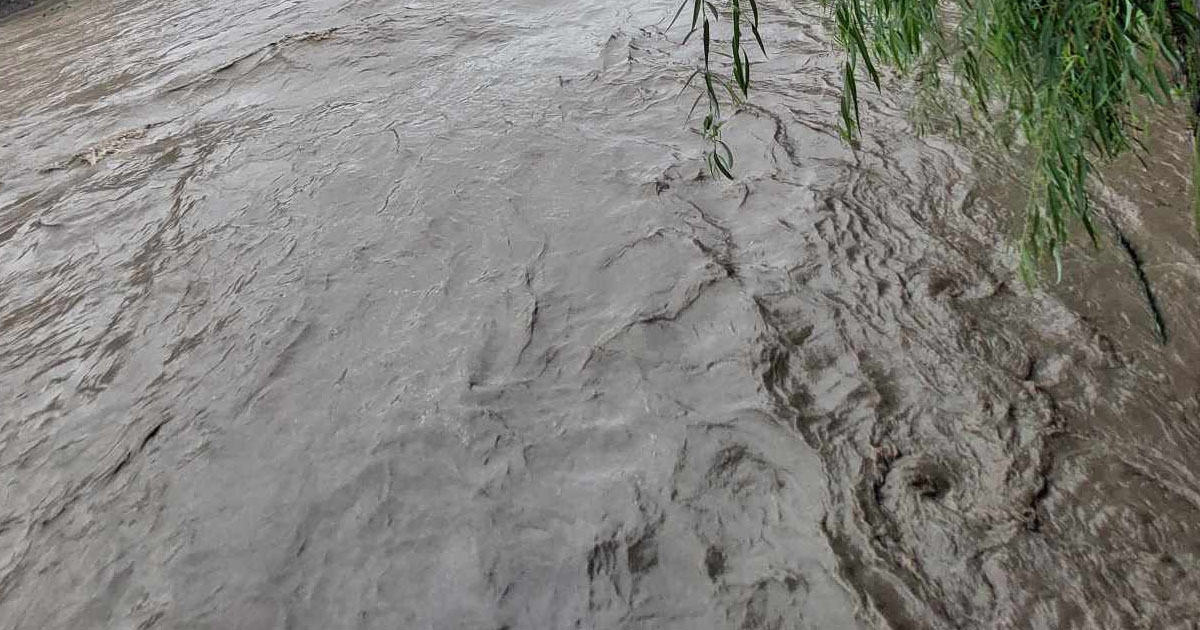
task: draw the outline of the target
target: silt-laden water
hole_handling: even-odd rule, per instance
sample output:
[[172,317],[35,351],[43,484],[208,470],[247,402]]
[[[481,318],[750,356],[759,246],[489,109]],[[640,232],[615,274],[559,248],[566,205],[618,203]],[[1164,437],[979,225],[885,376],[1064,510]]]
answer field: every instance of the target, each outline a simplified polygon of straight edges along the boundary
[[20,12],[0,25],[0,629],[852,629],[1200,629],[1200,262],[1187,214],[1186,138],[1157,136],[1151,169],[1123,168],[1113,175],[1101,209],[1135,250],[1169,327],[1169,343],[1160,346],[1131,259],[1113,234],[1102,251],[1071,251],[1064,285],[1028,290],[1016,277],[1012,233],[1024,181],[945,138],[914,135],[902,86],[866,96],[863,145],[854,151],[836,135],[840,58],[816,3],[762,3],[771,58],[755,68],[757,92],[727,131],[738,159],[733,183],[704,176],[700,140],[684,129],[691,94],[679,95],[698,52],[664,30],[674,1],[82,0]]

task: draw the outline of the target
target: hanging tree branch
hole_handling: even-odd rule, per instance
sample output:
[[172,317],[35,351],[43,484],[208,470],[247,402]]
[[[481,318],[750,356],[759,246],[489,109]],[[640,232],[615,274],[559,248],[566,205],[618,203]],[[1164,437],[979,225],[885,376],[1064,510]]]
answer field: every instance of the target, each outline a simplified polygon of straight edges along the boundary
[[[1039,263],[1053,259],[1061,277],[1061,253],[1072,225],[1081,225],[1095,243],[1097,238],[1088,183],[1098,165],[1130,151],[1143,151],[1138,136],[1141,103],[1166,105],[1183,98],[1190,102],[1194,146],[1193,183],[1200,179],[1200,57],[1200,25],[1194,0],[821,0],[831,13],[837,41],[846,51],[840,112],[842,134],[851,143],[861,131],[862,123],[858,84],[862,74],[879,90],[882,66],[915,78],[920,88],[941,89],[943,72],[958,89],[959,101],[972,110],[974,119],[1009,148],[1019,139],[1031,148],[1032,159],[1022,248],[1022,272],[1030,282]],[[703,77],[708,108],[700,133],[712,146],[706,156],[712,173],[732,178],[732,153],[721,138],[720,86],[735,106],[749,95],[751,64],[742,44],[744,28],[749,27],[763,55],[766,50],[758,31],[759,8],[754,0],[683,0],[679,13],[691,8],[691,33],[701,33],[704,43]],[[720,16],[731,18],[719,24],[731,35],[732,83],[712,71],[712,37]],[[1200,195],[1193,195],[1195,215],[1200,224]]]

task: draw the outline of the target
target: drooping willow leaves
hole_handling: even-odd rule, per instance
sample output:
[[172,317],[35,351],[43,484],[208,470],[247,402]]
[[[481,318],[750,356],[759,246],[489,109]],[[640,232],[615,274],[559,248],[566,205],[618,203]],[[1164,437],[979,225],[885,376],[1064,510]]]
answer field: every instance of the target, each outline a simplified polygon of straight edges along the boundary
[[[1022,269],[1028,280],[1042,260],[1054,259],[1061,275],[1061,251],[1074,225],[1080,225],[1095,243],[1096,223],[1087,184],[1099,165],[1128,152],[1142,150],[1137,136],[1149,119],[1146,103],[1167,105],[1184,98],[1191,107],[1193,140],[1200,115],[1200,30],[1195,0],[821,0],[830,12],[837,40],[846,53],[840,111],[842,133],[852,143],[862,129],[859,80],[881,87],[883,67],[915,79],[920,89],[942,95],[950,92],[969,111],[975,123],[1009,148],[1019,142],[1031,155],[1028,198],[1022,246]],[[743,29],[749,24],[756,43],[766,54],[758,29],[759,8],[753,0],[684,0],[679,13],[691,8],[692,33],[700,32],[704,41],[704,65],[696,74],[704,79],[709,107],[701,132],[713,146],[708,155],[710,169],[727,177],[732,175],[732,155],[720,137],[723,120],[718,97],[722,87],[735,106],[750,93],[750,64],[743,46]],[[712,71],[714,24],[731,33],[732,82]],[[1193,151],[1193,182],[1200,185],[1200,152]],[[1200,223],[1200,195],[1193,194],[1193,210]]]
[[[759,8],[756,0],[723,0],[720,8],[710,0],[683,0],[671,23],[675,24],[687,9],[691,9],[691,25],[685,42],[700,31],[703,44],[703,65],[688,78],[687,85],[700,76],[704,88],[692,106],[693,112],[701,100],[707,100],[708,108],[700,129],[701,135],[712,146],[705,154],[710,173],[732,179],[733,153],[721,137],[721,129],[725,121],[722,117],[720,92],[728,94],[731,105],[741,105],[750,92],[751,63],[745,49],[745,28],[749,29],[751,35],[764,55],[766,50],[759,31]],[[728,53],[713,50],[712,24],[718,21],[723,12],[729,16],[731,35]],[[712,70],[712,58],[714,54],[726,56],[732,60],[732,82]]]

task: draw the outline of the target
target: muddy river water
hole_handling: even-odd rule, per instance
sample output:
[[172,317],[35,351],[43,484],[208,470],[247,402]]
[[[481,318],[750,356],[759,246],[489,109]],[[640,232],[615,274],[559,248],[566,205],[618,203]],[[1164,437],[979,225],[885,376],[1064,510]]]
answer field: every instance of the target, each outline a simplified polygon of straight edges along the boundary
[[[704,177],[701,142],[684,128],[690,96],[678,96],[698,51],[664,28],[674,0],[75,0],[16,13],[0,21],[0,629],[884,629],[1200,629],[1200,265],[1187,207],[1186,139],[1168,130],[1152,140],[1149,167],[1119,167],[1098,194],[1113,228],[1103,249],[1069,251],[1063,284],[1028,289],[1017,278],[1012,236],[1022,182],[1010,168],[944,137],[914,135],[903,88],[866,96],[863,145],[852,151],[836,135],[839,63],[819,4],[763,1],[771,58],[756,68],[758,92],[727,132],[738,158],[735,182]],[[1159,343],[1131,252],[1158,300],[1169,338]]]

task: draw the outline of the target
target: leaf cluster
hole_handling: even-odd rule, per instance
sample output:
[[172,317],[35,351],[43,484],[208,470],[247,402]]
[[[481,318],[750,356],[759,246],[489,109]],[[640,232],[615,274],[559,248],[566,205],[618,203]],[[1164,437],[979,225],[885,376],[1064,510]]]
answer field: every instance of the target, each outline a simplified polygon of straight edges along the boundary
[[[1145,151],[1138,137],[1149,120],[1147,104],[1168,105],[1185,98],[1192,107],[1192,137],[1200,107],[1200,27],[1195,0],[822,0],[832,18],[837,41],[847,53],[842,69],[844,83],[839,110],[842,135],[852,143],[863,128],[859,83],[865,79],[878,90],[883,84],[882,68],[915,79],[922,91],[952,96],[968,110],[973,122],[1010,149],[1020,143],[1031,156],[1022,248],[1022,271],[1030,281],[1043,260],[1052,259],[1061,277],[1061,252],[1074,225],[1080,225],[1094,242],[1098,242],[1095,213],[1088,185],[1100,165],[1126,153]],[[692,33],[700,33],[704,43],[704,66],[694,75],[703,77],[708,108],[701,132],[713,146],[707,157],[712,171],[732,178],[732,154],[720,137],[722,120],[718,87],[723,87],[736,105],[749,94],[751,65],[741,44],[747,23],[760,49],[766,50],[758,31],[759,13],[755,0],[724,0],[720,6],[706,0],[684,0],[677,17],[691,7]],[[713,27],[726,12],[731,17],[732,84],[711,70]],[[1194,158],[1194,182],[1200,182],[1200,157]],[[1200,196],[1194,195],[1196,218],[1200,222]],[[952,106],[948,110],[961,127],[962,121]]]

